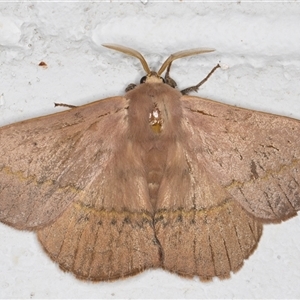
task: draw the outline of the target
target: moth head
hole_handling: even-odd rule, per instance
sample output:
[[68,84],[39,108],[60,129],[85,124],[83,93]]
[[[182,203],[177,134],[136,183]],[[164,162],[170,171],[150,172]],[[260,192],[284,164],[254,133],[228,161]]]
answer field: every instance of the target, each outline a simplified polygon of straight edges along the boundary
[[198,48],[187,50],[180,51],[173,54],[169,56],[167,60],[163,63],[158,72],[151,71],[144,57],[137,51],[131,48],[120,45],[114,44],[101,44],[105,47],[121,52],[139,59],[147,75],[141,78],[140,83],[158,83],[165,82],[161,75],[172,63],[174,60],[185,57],[214,51],[214,49],[210,48]]
[[151,72],[141,78],[140,83],[146,83],[144,82],[151,83],[158,83],[165,82],[163,78],[164,77],[159,76],[156,72],[152,71]]

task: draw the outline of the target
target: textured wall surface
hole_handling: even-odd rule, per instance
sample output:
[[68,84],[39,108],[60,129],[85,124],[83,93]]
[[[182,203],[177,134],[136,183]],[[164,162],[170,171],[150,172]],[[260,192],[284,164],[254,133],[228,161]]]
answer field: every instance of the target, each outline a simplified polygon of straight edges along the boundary
[[[299,24],[300,4],[296,1],[292,3],[207,3],[176,2],[166,3],[144,1],[127,3],[0,3],[0,126],[29,118],[53,113],[60,109],[53,109],[53,102],[61,102],[79,105],[110,96],[123,94],[124,88],[131,82],[136,82],[144,75],[137,60],[101,47],[101,43],[119,43],[136,49],[144,54],[152,68],[156,69],[169,54],[180,50],[198,47],[212,47],[217,49],[215,53],[183,59],[174,64],[172,74],[181,89],[200,81],[219,60],[226,68],[217,71],[213,76],[199,91],[198,95],[233,105],[270,112],[300,119],[300,37]],[[0,298],[192,298],[300,298],[300,216],[281,224],[266,226],[257,250],[245,263],[244,267],[229,280],[203,283],[197,279],[187,280],[161,270],[150,270],[130,278],[109,283],[87,283],[76,280],[71,274],[63,273],[44,253],[33,233],[17,231],[0,223]],[[42,61],[47,62],[47,69],[37,65]]]

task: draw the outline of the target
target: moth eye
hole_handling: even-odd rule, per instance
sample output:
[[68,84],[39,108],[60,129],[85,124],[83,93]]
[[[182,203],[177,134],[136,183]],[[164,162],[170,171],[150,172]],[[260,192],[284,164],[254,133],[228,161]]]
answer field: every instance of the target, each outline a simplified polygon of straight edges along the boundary
[[141,84],[146,82],[146,78],[148,77],[144,76],[143,76],[140,81]]

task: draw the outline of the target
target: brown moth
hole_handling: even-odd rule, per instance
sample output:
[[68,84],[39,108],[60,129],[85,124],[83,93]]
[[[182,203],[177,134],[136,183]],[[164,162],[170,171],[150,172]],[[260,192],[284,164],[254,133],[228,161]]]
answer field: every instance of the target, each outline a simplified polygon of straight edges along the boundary
[[[0,129],[0,221],[18,229],[35,231],[41,244],[53,261],[57,262],[62,270],[74,273],[77,278],[94,281],[113,280],[136,274],[148,268],[160,268],[188,277],[197,276],[202,280],[209,280],[214,277],[228,278],[231,272],[237,271],[256,248],[261,235],[263,223],[277,223],[295,216],[300,207],[300,121],[285,117],[240,108],[185,94],[198,88],[208,77],[198,84],[181,92],[175,89],[176,84],[169,76],[171,62],[178,58],[213,51],[209,49],[196,49],[175,53],[168,58],[158,72],[151,71],[142,55],[135,50],[117,45],[104,45],[138,58],[147,74],[138,86],[130,85],[125,95],[113,97],[62,112],[5,126]],[[165,80],[159,76],[167,69]]]

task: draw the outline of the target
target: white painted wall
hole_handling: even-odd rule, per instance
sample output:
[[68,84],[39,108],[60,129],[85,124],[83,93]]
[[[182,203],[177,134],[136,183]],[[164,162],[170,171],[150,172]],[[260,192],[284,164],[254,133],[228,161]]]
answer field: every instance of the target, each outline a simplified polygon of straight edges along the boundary
[[[113,42],[129,46],[142,52],[155,70],[169,54],[179,50],[197,47],[213,47],[217,49],[215,53],[184,59],[174,63],[172,75],[182,89],[203,78],[214,65],[220,61],[229,67],[225,70],[219,70],[199,91],[199,95],[234,105],[300,118],[300,33],[299,24],[300,6],[298,1],[279,3],[245,3],[241,1],[234,3],[193,3],[189,1],[162,3],[146,0],[142,2],[120,3],[35,3],[0,3],[0,125],[55,112],[53,105],[55,101],[79,105],[109,96],[120,95],[128,83],[137,81],[144,75],[138,61],[101,47],[101,43]],[[210,283],[201,283],[197,279],[187,280],[160,270],[151,270],[134,277],[110,283],[89,283],[76,280],[72,275],[64,273],[44,254],[33,233],[19,232],[0,223],[0,298],[175,298],[300,298],[300,217],[296,218],[282,224],[265,226],[265,230],[257,251],[245,262],[245,266],[229,280],[221,281],[217,279]],[[49,67],[45,69],[37,65],[43,60]]]

